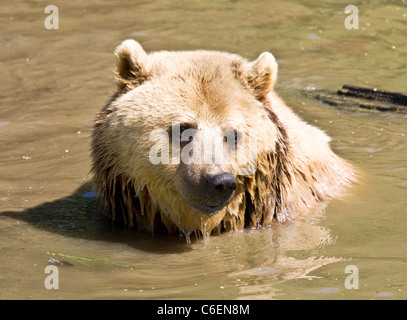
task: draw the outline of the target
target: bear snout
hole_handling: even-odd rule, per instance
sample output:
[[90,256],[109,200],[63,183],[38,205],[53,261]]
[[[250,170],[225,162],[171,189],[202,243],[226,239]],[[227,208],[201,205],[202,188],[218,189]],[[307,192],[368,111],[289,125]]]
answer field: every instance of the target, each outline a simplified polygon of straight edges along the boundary
[[206,174],[201,176],[199,179],[195,180],[190,176],[184,177],[182,181],[182,194],[185,201],[193,208],[197,210],[201,213],[210,216],[214,215],[226,206],[230,201],[237,187],[237,182],[234,176],[230,173],[223,172],[223,173]]
[[233,175],[229,173],[220,173],[222,174],[217,174],[210,177],[206,179],[205,183],[205,187],[209,196],[216,201],[213,202],[222,203],[227,202],[230,198],[234,191],[237,187],[237,182]]

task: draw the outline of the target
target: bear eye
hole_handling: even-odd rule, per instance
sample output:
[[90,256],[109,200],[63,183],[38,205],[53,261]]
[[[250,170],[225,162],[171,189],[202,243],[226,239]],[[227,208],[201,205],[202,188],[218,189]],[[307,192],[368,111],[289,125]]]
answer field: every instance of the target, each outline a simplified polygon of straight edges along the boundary
[[181,137],[184,131],[191,128],[192,127],[188,124],[181,124],[179,125],[180,137]]
[[182,137],[185,131],[189,129],[194,129],[192,125],[188,124],[181,124],[180,127],[180,135],[179,137],[181,144],[182,147],[188,144],[189,143],[193,140],[193,136],[192,136],[189,131],[189,135],[188,136],[188,132],[186,136],[188,139],[188,140],[182,139]]
[[[192,141],[193,137],[191,133],[192,132],[186,132],[186,133],[183,139],[183,134],[189,129],[194,129],[194,125],[187,123],[180,123],[182,124],[177,124],[168,129],[171,139],[175,139],[175,140],[180,142],[180,146],[183,147]],[[188,138],[187,140],[185,139]]]
[[235,129],[227,129],[224,133],[224,142],[227,143],[229,148],[233,148],[236,149],[240,141],[241,134]]

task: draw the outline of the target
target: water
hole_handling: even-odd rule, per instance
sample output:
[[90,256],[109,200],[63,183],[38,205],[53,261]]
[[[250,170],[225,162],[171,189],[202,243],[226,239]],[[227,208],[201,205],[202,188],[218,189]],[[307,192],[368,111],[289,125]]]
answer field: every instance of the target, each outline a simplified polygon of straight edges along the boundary
[[[364,2],[359,5],[359,30],[347,30],[344,26],[346,2],[254,1],[145,1],[129,2],[92,0],[87,2],[73,1],[59,4],[59,30],[47,30],[44,26],[44,4],[38,1],[3,3],[0,17],[0,299],[119,299],[407,299],[407,149],[407,119],[405,115],[349,112],[323,105],[300,94],[303,89],[339,89],[344,83],[400,92],[406,91],[407,51],[405,36],[407,25],[407,1],[384,1]],[[333,149],[360,169],[363,178],[346,199],[332,201],[321,214],[301,218],[296,221],[262,230],[250,230],[212,237],[205,241],[191,237],[189,244],[183,236],[153,236],[109,224],[97,214],[97,205],[90,183],[89,137],[95,114],[107,100],[113,88],[113,49],[125,38],[136,38],[148,51],[163,50],[209,49],[234,52],[253,60],[266,49],[275,55],[280,65],[277,91],[302,118],[324,130],[331,136]],[[73,263],[59,266],[59,290],[47,290],[44,285],[46,267],[52,258]],[[359,272],[359,289],[347,289],[345,267],[355,265]]]

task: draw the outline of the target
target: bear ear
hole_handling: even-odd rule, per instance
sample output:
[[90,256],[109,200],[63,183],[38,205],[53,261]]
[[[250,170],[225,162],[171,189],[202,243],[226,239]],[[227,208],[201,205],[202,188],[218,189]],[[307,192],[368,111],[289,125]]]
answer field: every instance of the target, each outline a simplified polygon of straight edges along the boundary
[[136,87],[148,79],[149,72],[147,67],[148,61],[148,56],[140,44],[134,40],[130,39],[122,42],[116,49],[114,53],[116,57],[116,69],[115,74],[116,82],[120,91],[126,92]]
[[249,72],[248,81],[249,84],[253,89],[258,100],[263,100],[267,95],[275,86],[277,81],[278,65],[274,57],[271,53],[267,52],[263,52],[256,60],[250,63],[251,68]]

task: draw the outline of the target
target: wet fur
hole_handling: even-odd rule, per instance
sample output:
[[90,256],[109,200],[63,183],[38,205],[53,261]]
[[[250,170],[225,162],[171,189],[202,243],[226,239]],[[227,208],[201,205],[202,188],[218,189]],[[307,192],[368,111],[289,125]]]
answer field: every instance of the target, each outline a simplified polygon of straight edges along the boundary
[[[115,149],[106,147],[105,141],[101,138],[107,125],[107,120],[115,111],[114,103],[120,96],[148,79],[148,69],[140,71],[140,67],[134,68],[125,63],[120,64],[120,58],[117,70],[117,80],[118,88],[116,93],[96,117],[92,139],[93,172],[96,189],[101,195],[105,212],[114,220],[119,220],[130,226],[155,233],[163,231],[171,232],[180,231],[188,235],[192,232],[203,236],[224,231],[234,231],[247,227],[262,227],[270,225],[274,221],[281,222],[295,218],[299,214],[312,210],[346,190],[354,179],[353,170],[350,165],[338,157],[327,146],[325,155],[321,159],[299,153],[297,144],[298,136],[290,134],[291,126],[302,125],[310,130],[308,126],[291,113],[275,93],[261,94],[265,91],[269,92],[274,86],[269,69],[265,69],[261,78],[244,68],[245,60],[236,59],[230,63],[230,68],[245,89],[251,92],[261,104],[272,124],[276,127],[277,137],[273,151],[258,154],[256,174],[249,176],[237,176],[238,187],[232,200],[222,212],[211,219],[203,218],[201,223],[194,228],[183,226],[182,222],[174,221],[168,213],[168,207],[163,207],[159,200],[152,196],[147,186],[135,177],[126,175],[117,163],[118,156]],[[176,203],[181,212],[187,210],[185,203]],[[134,74],[138,72],[142,74],[141,78]],[[169,190],[166,197],[172,197]],[[262,79],[269,79],[269,81],[259,81]],[[135,83],[134,78],[138,79]]]

